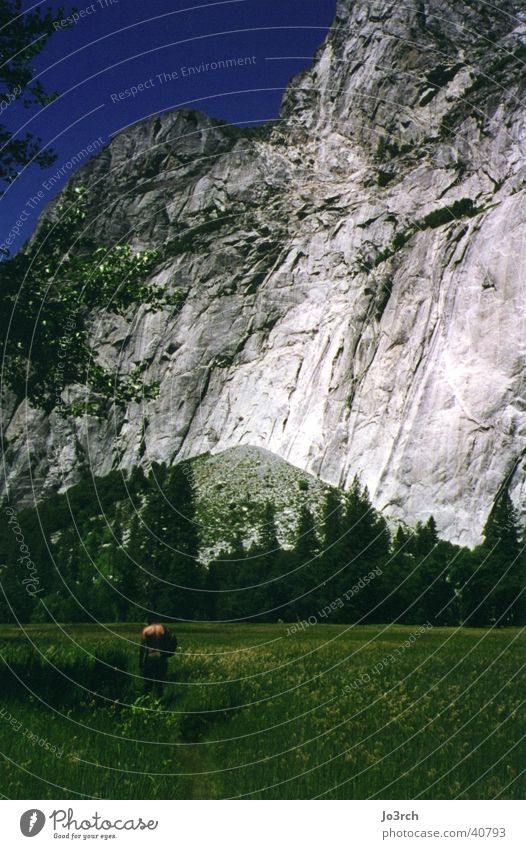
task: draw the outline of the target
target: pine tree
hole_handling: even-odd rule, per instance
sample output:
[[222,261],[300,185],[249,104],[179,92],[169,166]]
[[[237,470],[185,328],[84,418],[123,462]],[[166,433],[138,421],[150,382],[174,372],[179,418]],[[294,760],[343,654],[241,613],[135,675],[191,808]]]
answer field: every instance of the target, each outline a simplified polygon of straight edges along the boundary
[[145,504],[138,521],[134,523],[128,549],[132,556],[137,558],[141,568],[140,585],[144,606],[166,619],[192,619],[196,611],[205,607],[205,598],[201,595],[203,571],[198,562],[198,537],[192,479],[190,471],[180,465],[169,469],[163,465],[154,465],[148,477]]
[[212,596],[214,603],[214,618],[218,621],[242,620],[252,612],[250,589],[244,589],[249,585],[247,581],[246,566],[247,555],[243,546],[241,536],[236,533],[232,549],[216,558],[210,565],[206,582],[207,589],[212,590]]
[[304,564],[309,563],[316,555],[318,544],[316,534],[314,517],[309,508],[302,504],[299,512],[296,535],[296,541],[295,550],[300,561]]
[[279,614],[274,616],[270,611],[281,604],[281,594],[280,589],[282,564],[281,559],[282,551],[280,547],[277,535],[275,509],[273,504],[266,502],[259,531],[257,545],[250,550],[246,565],[247,580],[253,588],[250,592],[250,609],[266,619],[278,618]]
[[342,565],[345,542],[343,538],[343,514],[342,499],[340,493],[333,489],[329,489],[326,495],[323,509],[321,527],[322,550],[320,554],[318,571],[322,587],[320,594],[322,606],[333,601],[337,593],[337,589],[340,585],[339,578],[339,571]]
[[458,610],[455,601],[455,592],[451,564],[455,562],[456,551],[455,547],[446,542],[436,543],[427,554],[416,558],[417,568],[412,586],[414,586],[414,599],[411,608],[411,615],[410,622],[415,623],[424,623],[429,622],[433,625],[440,625],[457,624],[458,618]]
[[520,554],[518,517],[507,491],[504,491],[496,500],[486,523],[483,534],[485,547],[491,549],[496,546],[499,552],[499,556],[504,559],[513,560]]
[[270,556],[277,552],[280,548],[277,534],[275,508],[273,504],[267,501],[264,508],[262,520],[259,531],[258,548],[264,553]]
[[[113,605],[118,621],[141,621],[144,617],[143,611],[136,606],[140,603],[139,569],[127,552],[124,539],[124,530],[126,519],[119,510],[115,517],[113,528],[114,543],[110,554],[110,570],[109,579],[113,588]],[[130,524],[130,538],[137,537],[137,518],[134,514]]]
[[366,487],[363,491],[356,477],[345,499],[345,508],[343,518],[343,532],[340,552],[341,570],[338,581],[339,594],[345,599],[345,606],[342,618],[346,621],[356,621],[363,617],[369,618],[375,597],[371,584],[356,593],[351,591],[365,575],[384,565],[389,552],[390,538],[386,522],[372,506]]
[[291,577],[290,587],[292,594],[291,604],[288,609],[300,618],[316,614],[319,608],[321,600],[317,586],[320,582],[318,552],[318,542],[315,529],[315,521],[312,513],[306,505],[302,505],[299,512],[296,535],[296,542],[291,560],[293,567]]
[[340,493],[331,488],[326,493],[322,518],[322,538],[325,551],[326,550],[338,544],[341,538],[342,532],[342,501]]
[[382,575],[376,580],[376,591],[378,595],[379,606],[374,614],[374,621],[402,623],[411,621],[411,605],[416,595],[416,559],[411,549],[413,535],[409,530],[399,525],[392,541],[390,552],[382,568]]
[[524,620],[524,584],[525,570],[523,549],[519,540],[519,531],[518,516],[507,491],[503,491],[497,498],[488,518],[484,531],[484,547],[485,556],[473,580],[473,588],[480,601],[470,620],[474,624],[488,624],[507,625],[519,623]]
[[433,516],[431,516],[425,524],[418,522],[416,527],[411,546],[412,550],[417,557],[424,557],[429,554],[438,543],[439,539],[435,521]]
[[519,531],[517,514],[507,492],[503,491],[497,498],[487,520],[483,534],[484,543],[472,552],[463,551],[456,562],[453,576],[463,625],[479,626],[523,624],[525,620],[524,595],[525,577],[525,560],[522,546],[519,541]]
[[[145,611],[150,609],[149,602],[151,595],[151,587],[153,580],[143,565],[147,560],[147,549],[149,541],[149,537],[138,513],[134,513],[131,520],[127,543],[124,547],[123,554],[118,556],[116,569],[118,578],[118,586],[125,598],[135,601],[135,607],[133,603],[126,618],[136,618],[140,621],[145,618]],[[132,615],[136,610],[136,616]]]

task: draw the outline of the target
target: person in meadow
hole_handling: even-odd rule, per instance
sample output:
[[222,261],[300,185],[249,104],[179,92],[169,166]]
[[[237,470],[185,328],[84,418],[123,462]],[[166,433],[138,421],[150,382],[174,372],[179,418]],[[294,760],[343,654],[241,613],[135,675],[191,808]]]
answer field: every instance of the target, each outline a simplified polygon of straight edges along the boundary
[[167,679],[169,658],[174,654],[177,646],[177,640],[175,636],[167,627],[160,623],[154,616],[150,615],[142,632],[139,655],[139,668],[144,681],[144,693],[152,692],[154,696],[162,696],[163,686]]

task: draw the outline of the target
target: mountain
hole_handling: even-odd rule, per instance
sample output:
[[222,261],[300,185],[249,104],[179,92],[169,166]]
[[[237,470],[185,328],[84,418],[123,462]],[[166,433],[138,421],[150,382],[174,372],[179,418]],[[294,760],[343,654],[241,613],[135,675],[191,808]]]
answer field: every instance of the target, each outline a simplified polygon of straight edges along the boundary
[[124,372],[146,360],[145,379],[160,382],[158,399],[142,404],[134,402],[105,419],[45,414],[9,397],[4,398],[3,429],[6,442],[6,482],[11,498],[26,502],[73,483],[88,464],[97,475],[154,461],[168,463],[248,445],[265,450],[330,484],[348,487],[356,474],[368,488],[374,505],[387,515],[411,523],[434,514],[441,537],[467,545],[477,542],[496,495],[506,487],[524,519],[526,428],[524,301],[526,142],[525,90],[526,14],[522,3],[504,0],[496,7],[478,0],[339,0],[336,19],[310,70],[291,81],[277,121],[255,129],[237,129],[187,109],[153,117],[123,132],[74,176],[73,184],[89,187],[90,230],[104,245],[123,240],[137,249],[163,247],[164,255],[153,281],[185,293],[182,306],[154,310],[146,304],[122,317],[107,311],[92,318],[101,363]]

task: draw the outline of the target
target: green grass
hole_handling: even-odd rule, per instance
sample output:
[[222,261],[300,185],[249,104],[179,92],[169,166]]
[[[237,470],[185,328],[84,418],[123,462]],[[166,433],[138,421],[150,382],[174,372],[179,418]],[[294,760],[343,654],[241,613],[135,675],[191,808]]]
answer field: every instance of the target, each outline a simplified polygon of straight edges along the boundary
[[29,626],[25,634],[13,627],[0,627],[0,653],[11,669],[2,664],[0,793],[10,798],[330,798],[523,798],[526,718],[523,710],[525,645],[518,629],[486,630],[422,629],[416,627],[320,625],[287,635],[288,625],[208,625],[178,627],[180,649],[171,663],[171,680],[160,702],[142,696],[137,667],[139,625],[93,626]]

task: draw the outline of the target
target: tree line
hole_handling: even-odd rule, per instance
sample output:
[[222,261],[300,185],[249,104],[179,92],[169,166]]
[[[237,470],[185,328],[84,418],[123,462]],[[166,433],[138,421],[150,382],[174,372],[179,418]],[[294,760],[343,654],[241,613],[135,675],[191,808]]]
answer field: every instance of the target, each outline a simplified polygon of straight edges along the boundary
[[471,550],[440,540],[433,517],[411,529],[403,526],[391,530],[383,516],[373,508],[367,492],[357,480],[346,494],[330,488],[316,517],[306,505],[300,508],[293,547],[280,545],[274,506],[267,502],[261,513],[256,542],[247,547],[240,536],[208,564],[202,562],[191,465],[154,465],[147,475],[138,468],[127,478],[119,471],[100,479],[88,478],[65,493],[53,495],[37,506],[16,512],[4,505],[0,531],[0,621],[141,621],[151,609],[166,621],[231,621],[381,623],[487,626],[525,624],[526,556],[515,509],[506,491],[499,494],[485,526],[482,544]]

